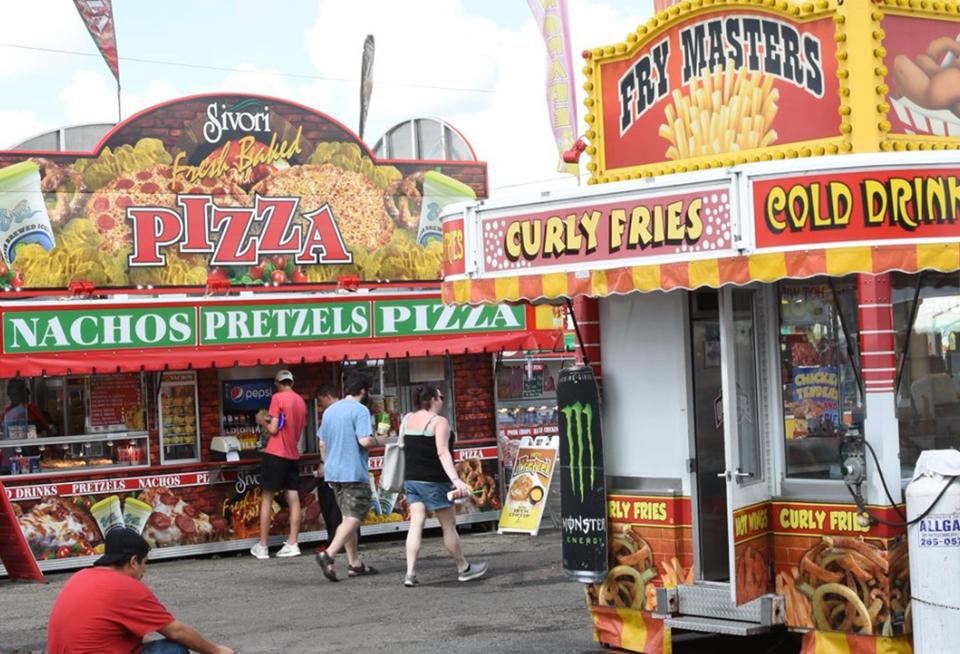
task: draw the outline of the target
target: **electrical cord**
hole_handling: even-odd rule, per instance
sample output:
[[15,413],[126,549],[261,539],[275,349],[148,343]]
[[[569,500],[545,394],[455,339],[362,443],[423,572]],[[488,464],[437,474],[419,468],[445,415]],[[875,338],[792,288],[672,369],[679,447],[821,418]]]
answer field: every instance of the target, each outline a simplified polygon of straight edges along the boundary
[[854,490],[853,485],[846,483],[849,492],[851,493],[859,511],[868,515],[873,525],[877,523],[896,528],[902,528],[912,526],[928,516],[949,488],[958,478],[958,476],[951,476],[936,497],[927,508],[918,516],[912,520],[905,520],[901,522],[888,521],[877,516],[866,508],[865,502],[861,492]]
[[893,498],[885,479],[878,457],[872,445],[863,437],[863,443],[870,452],[874,462],[883,488],[887,498],[891,505],[902,521],[907,522],[907,517],[901,510],[898,504]]

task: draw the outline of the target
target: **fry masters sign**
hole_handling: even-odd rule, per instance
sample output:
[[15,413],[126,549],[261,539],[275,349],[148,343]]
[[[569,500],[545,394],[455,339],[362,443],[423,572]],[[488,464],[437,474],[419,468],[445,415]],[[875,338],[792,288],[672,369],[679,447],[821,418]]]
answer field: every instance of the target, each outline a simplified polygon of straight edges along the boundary
[[210,282],[241,287],[299,285],[334,281],[345,274],[365,280],[435,280],[441,277],[443,245],[439,213],[450,202],[473,199],[486,188],[486,167],[478,162],[379,161],[358,137],[326,115],[281,100],[245,95],[211,95],[182,99],[146,110],[115,128],[88,156],[51,154],[24,159],[23,153],[0,151],[0,289],[66,288],[73,282],[89,282],[95,287],[203,287]]
[[691,160],[714,160],[762,149],[837,138],[840,134],[839,89],[833,20],[823,9],[802,17],[775,9],[735,10],[721,6],[681,12],[653,28],[643,27],[637,32],[643,35],[629,43],[594,50],[588,61],[593,114],[596,173],[602,176],[611,171],[662,170],[670,163]]

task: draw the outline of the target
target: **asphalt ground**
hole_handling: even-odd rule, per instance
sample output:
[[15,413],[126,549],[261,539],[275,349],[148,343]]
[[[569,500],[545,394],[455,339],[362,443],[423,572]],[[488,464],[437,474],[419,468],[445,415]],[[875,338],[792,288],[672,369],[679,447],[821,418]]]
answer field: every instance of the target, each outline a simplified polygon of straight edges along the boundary
[[[343,581],[332,583],[323,578],[312,554],[313,546],[302,546],[302,557],[259,561],[246,554],[151,563],[145,580],[176,617],[195,626],[207,637],[234,647],[240,654],[355,652],[380,649],[391,654],[521,652],[525,654],[612,652],[595,644],[581,585],[567,581],[560,567],[559,532],[548,530],[535,537],[464,533],[464,549],[470,559],[487,561],[491,569],[486,578],[470,583],[457,583],[455,568],[437,536],[426,538],[417,571],[421,586],[410,590],[402,585],[405,570],[403,540],[383,540],[362,545],[364,560],[381,570],[377,576],[346,579],[345,558],[338,556],[337,567]],[[46,619],[55,597],[70,574],[55,574],[44,585],[0,581],[0,652],[44,652]],[[794,640],[781,634],[750,640],[675,634],[673,651],[677,654],[723,653],[791,654],[798,651]]]

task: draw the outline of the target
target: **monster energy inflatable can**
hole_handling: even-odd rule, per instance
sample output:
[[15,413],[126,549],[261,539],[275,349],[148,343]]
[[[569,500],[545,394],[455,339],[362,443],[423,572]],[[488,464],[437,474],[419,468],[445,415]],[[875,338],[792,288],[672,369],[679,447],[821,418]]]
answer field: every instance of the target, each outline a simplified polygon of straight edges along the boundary
[[603,461],[601,422],[598,387],[590,366],[578,366],[561,370],[557,385],[560,438],[560,472],[563,569],[570,579],[586,583],[601,583],[607,574],[608,554],[606,519],[606,496]]

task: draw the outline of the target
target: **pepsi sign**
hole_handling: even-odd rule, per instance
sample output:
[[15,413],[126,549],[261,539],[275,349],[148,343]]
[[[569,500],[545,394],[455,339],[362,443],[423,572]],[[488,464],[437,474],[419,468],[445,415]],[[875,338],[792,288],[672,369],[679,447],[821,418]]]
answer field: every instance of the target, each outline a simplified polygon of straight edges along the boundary
[[223,387],[224,409],[232,411],[252,411],[268,408],[271,400],[274,388],[273,380],[268,379],[225,381]]

